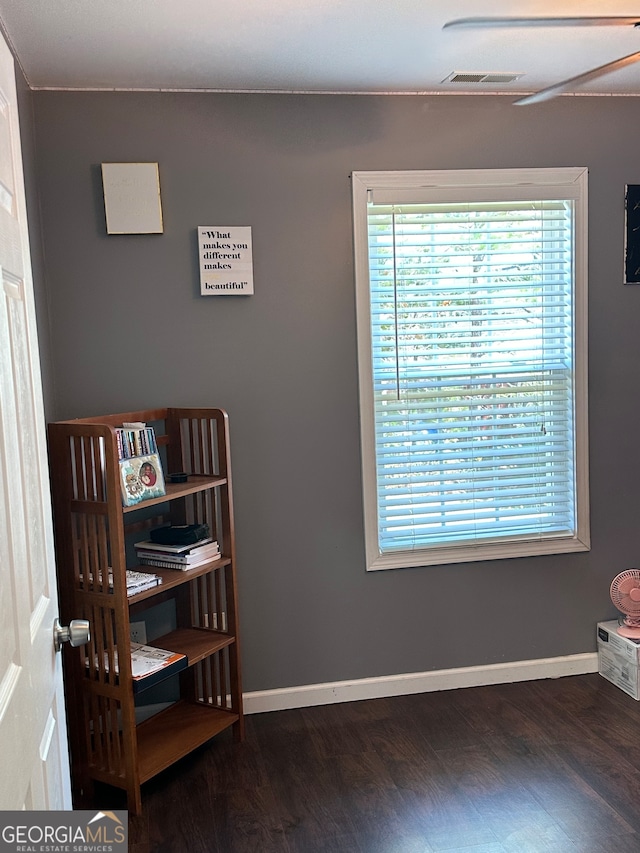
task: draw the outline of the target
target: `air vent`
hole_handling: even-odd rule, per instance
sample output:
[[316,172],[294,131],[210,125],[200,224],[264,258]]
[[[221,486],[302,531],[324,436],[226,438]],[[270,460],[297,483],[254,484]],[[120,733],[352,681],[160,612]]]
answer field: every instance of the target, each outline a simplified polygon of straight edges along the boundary
[[524,73],[490,72],[453,72],[441,82],[463,83],[467,84],[472,83],[510,83],[522,77]]

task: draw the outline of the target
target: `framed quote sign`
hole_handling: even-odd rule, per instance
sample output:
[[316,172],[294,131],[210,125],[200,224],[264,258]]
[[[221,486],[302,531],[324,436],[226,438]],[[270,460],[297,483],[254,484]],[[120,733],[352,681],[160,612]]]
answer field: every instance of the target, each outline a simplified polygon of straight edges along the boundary
[[254,294],[251,226],[198,226],[198,234],[201,292],[201,296],[240,295],[250,295]]

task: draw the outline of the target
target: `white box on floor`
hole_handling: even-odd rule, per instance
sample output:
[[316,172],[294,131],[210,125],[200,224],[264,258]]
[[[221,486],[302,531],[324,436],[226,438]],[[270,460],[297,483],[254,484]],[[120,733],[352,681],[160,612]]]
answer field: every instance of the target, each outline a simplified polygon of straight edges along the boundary
[[640,641],[635,641],[621,636],[617,631],[618,623],[616,619],[608,622],[597,623],[598,669],[600,674],[636,700],[640,700]]
[[624,637],[618,633],[617,629],[619,624],[617,619],[612,621],[601,622],[597,624],[597,639],[599,645],[608,646],[608,648],[616,654],[632,662],[636,665],[640,665],[640,640],[634,640]]

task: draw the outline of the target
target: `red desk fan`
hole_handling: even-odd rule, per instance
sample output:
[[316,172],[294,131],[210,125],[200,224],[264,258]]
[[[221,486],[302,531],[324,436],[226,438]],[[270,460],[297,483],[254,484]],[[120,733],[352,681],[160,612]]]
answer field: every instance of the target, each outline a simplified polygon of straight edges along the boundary
[[616,631],[621,635],[633,639],[640,639],[640,569],[630,569],[620,573],[613,579],[610,589],[610,596],[613,603],[618,610],[625,615]]

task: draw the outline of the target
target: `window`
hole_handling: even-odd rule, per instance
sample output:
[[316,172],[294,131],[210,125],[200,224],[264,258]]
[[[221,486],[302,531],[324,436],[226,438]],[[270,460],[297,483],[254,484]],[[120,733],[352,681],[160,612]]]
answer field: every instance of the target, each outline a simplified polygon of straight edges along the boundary
[[586,168],[557,169],[352,173],[353,191],[365,529],[368,570],[589,550],[588,493],[586,331]]

